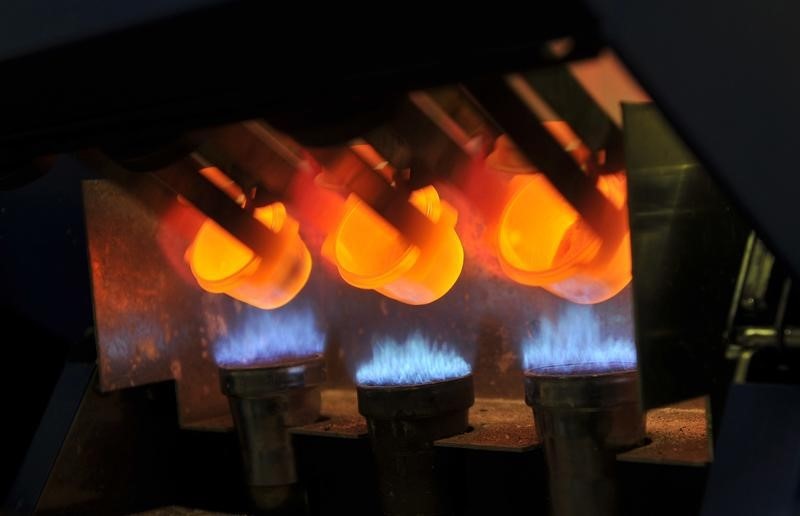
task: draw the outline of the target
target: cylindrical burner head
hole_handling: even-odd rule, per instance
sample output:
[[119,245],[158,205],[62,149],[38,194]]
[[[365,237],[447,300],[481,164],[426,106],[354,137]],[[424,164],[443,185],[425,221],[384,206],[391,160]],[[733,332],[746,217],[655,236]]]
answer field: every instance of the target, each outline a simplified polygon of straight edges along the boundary
[[378,471],[378,477],[384,514],[395,516],[406,515],[437,515],[449,513],[447,497],[441,487],[442,479],[437,477],[433,441],[468,431],[468,409],[474,402],[473,380],[471,374],[460,378],[432,383],[401,386],[371,386],[361,385],[357,388],[359,411],[367,420],[370,439]]
[[256,501],[283,499],[269,494],[277,488],[281,493],[297,480],[293,450],[288,428],[313,422],[319,418],[321,398],[319,386],[325,379],[324,361],[320,356],[262,365],[239,367],[219,367],[221,391],[228,396],[231,411],[238,436],[247,479]]
[[565,373],[561,371],[543,369],[525,372],[526,403],[532,407],[538,435],[544,446],[548,465],[552,506],[554,516],[592,515],[609,516],[616,514],[615,456],[617,452],[641,444],[644,439],[644,423],[640,400],[638,373],[634,368],[614,371],[593,372],[588,368],[582,371]]
[[474,402],[473,375],[468,375],[459,378],[429,383],[409,385],[389,385],[385,386],[361,385],[357,386],[359,412],[367,418],[380,419],[413,419],[431,417],[454,412],[467,410]]
[[586,422],[598,435],[606,449],[620,450],[641,444],[644,434],[644,427],[640,399],[638,372],[634,369],[605,372],[586,372],[570,373],[551,372],[546,370],[527,371],[525,385],[526,403],[533,408],[539,434],[543,441],[559,431],[559,427],[554,425],[557,419],[576,418]]
[[272,394],[297,388],[316,387],[325,381],[325,371],[323,358],[317,354],[311,357],[249,366],[219,366],[221,388],[222,392],[229,397],[252,399],[258,399]]

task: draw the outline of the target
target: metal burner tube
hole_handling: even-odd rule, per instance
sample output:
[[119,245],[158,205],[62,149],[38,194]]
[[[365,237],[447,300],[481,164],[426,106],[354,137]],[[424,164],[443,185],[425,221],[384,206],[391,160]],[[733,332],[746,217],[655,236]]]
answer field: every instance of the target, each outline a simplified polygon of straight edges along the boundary
[[293,484],[297,481],[294,456],[288,428],[313,422],[319,418],[321,401],[319,385],[325,380],[324,362],[320,357],[315,357],[307,360],[290,362],[261,367],[219,367],[222,392],[228,396],[231,411],[239,440],[246,476],[254,500],[259,507],[271,509],[293,503],[300,496]]
[[419,515],[443,515],[451,513],[449,502],[442,486],[442,479],[436,476],[434,441],[465,432],[468,428],[468,410],[474,401],[472,375],[435,383],[409,386],[357,386],[359,411],[367,419],[369,435],[378,472],[378,479],[384,514],[392,516]]
[[525,387],[527,404],[532,407],[538,435],[544,446],[548,467],[552,512],[554,516],[612,516],[618,514],[616,496],[615,457],[617,452],[641,444],[644,438],[644,423],[640,401],[638,373],[634,370],[600,373],[563,374],[541,370],[526,373]]

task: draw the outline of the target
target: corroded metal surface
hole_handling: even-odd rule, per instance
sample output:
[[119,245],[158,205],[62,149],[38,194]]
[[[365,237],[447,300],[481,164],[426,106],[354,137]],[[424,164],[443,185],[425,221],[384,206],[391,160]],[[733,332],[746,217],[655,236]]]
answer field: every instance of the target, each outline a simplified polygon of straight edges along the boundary
[[[536,447],[539,443],[536,436],[530,410],[521,399],[511,400],[496,398],[476,398],[469,414],[470,432],[436,441],[436,446],[481,449],[500,451],[527,451]],[[367,431],[365,419],[358,413],[356,394],[353,389],[334,389],[322,391],[322,413],[326,420],[292,429],[292,433],[310,435],[346,438],[358,438],[365,437]]]
[[471,432],[436,441],[437,446],[479,449],[498,451],[525,452],[534,449],[540,444],[536,432],[530,408],[526,406],[522,400],[514,400],[494,398],[477,398],[470,412],[470,422]]
[[[153,205],[146,206],[135,196],[107,181],[84,182],[84,196],[93,290],[101,390],[108,391],[170,379],[177,380],[181,424],[189,424],[217,416],[227,411],[227,401],[219,391],[217,373],[209,352],[209,344],[224,327],[226,318],[235,315],[236,306],[228,299],[203,293],[194,283],[188,271],[180,269],[182,249],[189,245],[184,234],[161,221],[170,217],[188,227],[195,223],[196,216],[189,208],[171,200],[163,190],[146,185],[135,191],[146,197]],[[153,206],[167,209],[156,211]]]
[[354,439],[366,437],[367,433],[366,420],[358,413],[356,391],[352,389],[329,389],[322,391],[322,400],[321,413],[323,417],[321,421],[300,427],[291,428],[290,432],[295,434]]
[[706,398],[697,398],[689,401],[649,411],[646,417],[646,427],[649,444],[618,455],[618,460],[630,462],[640,462],[702,466],[712,462],[711,443],[708,431],[706,404]]
[[[705,398],[697,399],[649,411],[646,416],[646,429],[648,444],[618,455],[618,460],[629,462],[640,462],[703,466],[711,461],[711,445],[707,427]],[[470,432],[437,441],[435,446],[506,452],[528,452],[540,446],[530,408],[521,399],[477,398],[469,414]],[[293,429],[291,433],[326,437],[356,439],[366,437],[366,422],[358,413],[355,390],[350,389],[331,389],[322,391],[322,412],[325,420]]]
[[312,424],[290,429],[290,433],[299,435],[318,436],[351,439],[358,439],[366,437],[367,433],[367,428],[366,421],[360,416],[351,416],[336,416],[326,417],[321,421]]

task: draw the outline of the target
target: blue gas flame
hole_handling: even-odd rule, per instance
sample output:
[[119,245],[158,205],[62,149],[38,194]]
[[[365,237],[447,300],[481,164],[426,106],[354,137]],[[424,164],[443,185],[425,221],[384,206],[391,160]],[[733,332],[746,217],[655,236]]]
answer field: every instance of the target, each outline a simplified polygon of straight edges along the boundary
[[238,329],[217,341],[214,351],[214,357],[217,365],[231,367],[251,366],[301,358],[321,354],[324,348],[325,336],[318,326],[316,317],[310,309],[300,309],[294,308],[252,312],[247,315]]
[[599,372],[633,368],[636,364],[636,352],[634,344],[630,339],[611,337],[602,335],[600,322],[591,307],[573,305],[564,310],[556,322],[546,319],[542,321],[539,331],[535,334],[524,339],[522,344],[524,368],[529,371],[536,370],[544,370],[560,373]]
[[363,385],[411,385],[429,383],[462,377],[471,373],[471,368],[468,362],[448,344],[429,340],[420,333],[412,333],[402,343],[392,338],[385,338],[377,342],[372,353],[372,358],[357,369],[356,376],[357,383]]

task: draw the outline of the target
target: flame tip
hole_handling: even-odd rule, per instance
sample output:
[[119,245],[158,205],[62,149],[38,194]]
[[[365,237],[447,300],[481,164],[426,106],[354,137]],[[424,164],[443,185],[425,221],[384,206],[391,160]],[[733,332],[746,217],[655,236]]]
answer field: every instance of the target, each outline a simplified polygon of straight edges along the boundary
[[523,340],[523,363],[526,373],[548,372],[555,374],[578,374],[619,371],[635,368],[637,363],[635,346],[630,339],[602,336],[599,319],[590,306],[582,305],[570,305],[560,315],[556,322],[545,318],[538,333]]
[[214,351],[214,360],[217,365],[224,368],[265,367],[284,362],[311,359],[322,354],[325,342],[325,333],[320,330],[314,313],[308,308],[251,312],[245,316],[240,328],[216,343]]
[[428,384],[464,377],[471,374],[471,366],[462,356],[455,351],[449,343],[434,341],[426,337],[418,330],[409,334],[402,343],[393,337],[381,337],[374,346],[371,360],[361,365],[356,372],[356,383],[363,386],[404,386]]

